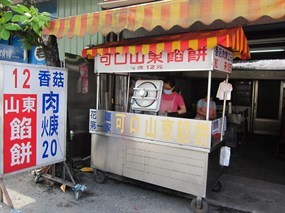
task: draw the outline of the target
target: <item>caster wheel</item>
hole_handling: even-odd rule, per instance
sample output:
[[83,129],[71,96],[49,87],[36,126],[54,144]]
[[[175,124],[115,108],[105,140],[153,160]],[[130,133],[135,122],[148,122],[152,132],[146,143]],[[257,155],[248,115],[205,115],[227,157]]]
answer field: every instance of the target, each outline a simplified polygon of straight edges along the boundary
[[193,213],[207,213],[208,211],[208,203],[204,200],[201,201],[199,205],[199,203],[197,199],[193,199],[191,202],[191,209]]
[[95,180],[96,182],[101,184],[105,182],[106,178],[106,176],[104,172],[97,170],[96,170],[94,174],[95,176]]
[[34,178],[34,182],[37,183],[39,183],[43,181],[42,177],[40,176],[35,176]]
[[80,193],[76,191],[75,194],[75,199],[78,200],[80,195]]
[[216,183],[215,181],[214,187],[213,185],[212,191],[217,192],[223,191],[222,190],[223,187],[221,182],[219,179]]

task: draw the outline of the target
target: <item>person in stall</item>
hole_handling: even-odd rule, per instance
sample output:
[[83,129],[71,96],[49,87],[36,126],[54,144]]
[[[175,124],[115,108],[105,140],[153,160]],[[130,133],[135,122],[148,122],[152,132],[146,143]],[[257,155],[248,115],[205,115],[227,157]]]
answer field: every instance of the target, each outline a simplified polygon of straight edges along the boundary
[[168,78],[164,80],[162,97],[161,100],[159,113],[162,114],[167,114],[167,116],[176,117],[177,117],[185,113],[186,113],[186,107],[182,95],[176,92],[175,89],[175,80],[171,78]]
[[[197,104],[196,111],[197,109],[197,113],[195,119],[202,120],[206,120],[207,106],[207,97],[200,99]],[[209,116],[209,120],[213,120],[216,119],[216,103],[212,100],[212,96],[210,99]]]

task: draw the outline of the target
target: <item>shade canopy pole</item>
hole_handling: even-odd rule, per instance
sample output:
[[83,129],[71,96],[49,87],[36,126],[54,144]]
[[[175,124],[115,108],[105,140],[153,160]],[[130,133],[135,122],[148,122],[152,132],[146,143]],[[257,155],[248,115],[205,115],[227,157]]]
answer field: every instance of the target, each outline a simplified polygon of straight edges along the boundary
[[209,120],[209,112],[210,104],[211,88],[211,84],[212,72],[210,69],[208,72],[208,79],[207,94],[207,101],[206,116],[206,120]]
[[[223,98],[224,96],[223,100],[224,98],[223,102],[223,106],[222,119],[221,134],[221,138],[219,139],[223,140],[224,125],[225,121],[225,115],[226,101],[226,97],[227,99],[226,94],[227,96],[226,91],[224,91]],[[229,76],[227,73],[225,82],[228,83]]]

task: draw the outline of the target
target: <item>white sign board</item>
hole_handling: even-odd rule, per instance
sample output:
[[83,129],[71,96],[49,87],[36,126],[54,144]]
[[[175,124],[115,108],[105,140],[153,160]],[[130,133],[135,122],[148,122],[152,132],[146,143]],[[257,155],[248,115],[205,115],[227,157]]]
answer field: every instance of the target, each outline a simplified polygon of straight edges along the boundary
[[213,69],[219,71],[228,72],[226,73],[231,73],[232,71],[233,56],[232,52],[220,46],[216,46],[214,50],[214,65]]
[[26,64],[4,62],[0,62],[1,98],[0,102],[1,114],[0,140],[1,154],[0,174],[6,174],[43,166],[56,163],[65,160],[66,144],[66,134],[67,88],[67,73],[66,69],[51,67]]
[[204,71],[215,70],[222,71],[230,73],[232,68],[232,63],[233,57],[231,52],[222,47],[218,46],[213,49],[207,49],[206,47],[196,50],[189,49],[183,52],[179,51],[169,52],[162,51],[159,55],[151,52],[144,56],[141,52],[134,55],[127,53],[124,55],[118,53],[112,54],[108,53],[103,55],[97,55],[95,58],[95,71],[99,73],[106,73],[139,72],[156,72],[179,71]]

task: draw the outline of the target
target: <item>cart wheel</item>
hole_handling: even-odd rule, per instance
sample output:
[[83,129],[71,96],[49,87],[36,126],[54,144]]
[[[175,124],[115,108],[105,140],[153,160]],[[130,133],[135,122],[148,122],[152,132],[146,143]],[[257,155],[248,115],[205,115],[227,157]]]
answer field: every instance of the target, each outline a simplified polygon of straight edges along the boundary
[[36,169],[35,171],[34,169],[31,173],[33,177],[36,177],[37,175]]
[[81,194],[77,191],[75,191],[75,199],[78,200],[80,195]]
[[44,180],[40,177],[42,176],[35,176],[34,178],[34,182],[37,183],[39,183],[43,181]]
[[105,182],[106,178],[106,177],[105,173],[99,170],[96,170],[94,174],[95,176],[95,180],[96,182],[101,184]]
[[216,181],[212,189],[212,191],[217,192],[223,191],[222,190],[223,187],[221,181],[219,180],[217,181]]
[[208,203],[204,200],[199,201],[199,199],[193,199],[191,202],[191,209],[193,212],[194,213],[207,213],[208,211]]

